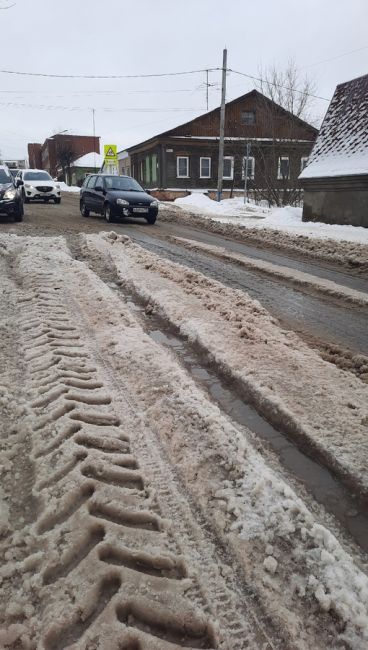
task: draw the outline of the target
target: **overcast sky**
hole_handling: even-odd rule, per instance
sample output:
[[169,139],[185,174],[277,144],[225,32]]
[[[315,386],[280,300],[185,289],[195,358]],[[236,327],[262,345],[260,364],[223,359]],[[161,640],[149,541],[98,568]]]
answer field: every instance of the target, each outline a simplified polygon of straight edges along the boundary
[[[0,10],[0,68],[4,70],[81,75],[114,75],[176,72],[221,67],[223,46],[228,46],[228,67],[256,76],[260,68],[275,65],[283,69],[290,58],[294,59],[302,74],[308,73],[315,81],[318,95],[330,99],[337,84],[368,72],[368,0],[255,0],[229,0],[222,2],[215,0],[109,0],[105,2],[94,0],[0,0],[0,8],[17,3],[7,10]],[[0,73],[0,150],[3,158],[25,158],[28,141],[40,142],[53,133],[68,129],[73,133],[92,134],[92,106],[96,111],[96,134],[101,136],[102,143],[115,143],[122,149],[190,119],[206,110],[205,73],[171,77],[111,80],[38,78]],[[255,84],[249,79],[230,73],[228,77],[228,101],[250,90]],[[220,105],[220,71],[210,73],[210,109]],[[329,104],[319,99],[314,106],[315,114],[321,118]],[[339,56],[359,48],[366,48],[343,56]]]

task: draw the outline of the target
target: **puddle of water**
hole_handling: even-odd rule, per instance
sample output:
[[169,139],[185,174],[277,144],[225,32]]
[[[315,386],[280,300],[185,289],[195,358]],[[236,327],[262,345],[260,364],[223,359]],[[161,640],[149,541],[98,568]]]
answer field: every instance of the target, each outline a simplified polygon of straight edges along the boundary
[[194,379],[207,391],[215,402],[235,421],[248,428],[260,437],[278,456],[282,465],[301,481],[316,500],[335,516],[364,551],[368,552],[368,515],[359,504],[327,469],[303,453],[286,436],[271,425],[250,405],[237,396],[205,363],[199,363],[198,355],[194,352],[189,351],[186,343],[173,334],[157,329],[157,323],[151,322],[147,319],[148,335],[156,342],[173,350]]

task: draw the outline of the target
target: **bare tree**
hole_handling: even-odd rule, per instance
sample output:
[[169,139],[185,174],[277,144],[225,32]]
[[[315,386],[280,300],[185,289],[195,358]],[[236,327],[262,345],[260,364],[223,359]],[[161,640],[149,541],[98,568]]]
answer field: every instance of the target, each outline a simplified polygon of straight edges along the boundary
[[312,112],[316,90],[315,81],[306,75],[302,78],[299,70],[293,60],[290,59],[285,69],[278,69],[274,66],[265,69],[259,68],[259,80],[256,84],[257,89],[264,95],[292,114],[308,122],[313,123],[314,119]]
[[[270,141],[267,146],[254,144],[253,149],[256,153],[261,172],[257,177],[261,179],[259,188],[255,188],[255,196],[278,206],[289,204],[299,204],[301,200],[301,191],[298,180],[300,169],[300,158],[301,152],[298,141],[299,120],[312,124],[314,119],[312,114],[313,110],[315,89],[314,81],[306,76],[302,78],[300,73],[294,61],[290,60],[284,70],[279,70],[274,66],[268,69],[260,70],[260,79],[257,84],[257,89],[265,97],[262,108],[265,124],[270,135]],[[268,100],[285,109],[283,113]]]
[[64,179],[66,183],[70,182],[70,168],[72,163],[76,158],[77,156],[72,146],[67,143],[57,146],[56,158],[56,162],[59,167],[61,167],[63,173]]

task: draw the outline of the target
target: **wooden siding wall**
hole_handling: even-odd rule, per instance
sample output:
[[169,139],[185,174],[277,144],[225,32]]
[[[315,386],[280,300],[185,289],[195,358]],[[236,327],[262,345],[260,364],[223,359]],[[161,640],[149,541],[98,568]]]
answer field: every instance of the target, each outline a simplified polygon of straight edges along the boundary
[[[303,139],[315,141],[317,132],[313,127],[289,117],[287,113],[258,94],[250,94],[243,99],[230,103],[226,106],[225,123],[225,135],[229,137],[262,138],[284,138]],[[177,135],[182,136],[188,135],[213,137],[219,135],[219,127],[220,111],[218,109],[195,119],[187,124],[182,125],[170,131],[167,135],[173,136]],[[255,113],[255,125],[242,124],[241,115],[243,111],[251,111]]]

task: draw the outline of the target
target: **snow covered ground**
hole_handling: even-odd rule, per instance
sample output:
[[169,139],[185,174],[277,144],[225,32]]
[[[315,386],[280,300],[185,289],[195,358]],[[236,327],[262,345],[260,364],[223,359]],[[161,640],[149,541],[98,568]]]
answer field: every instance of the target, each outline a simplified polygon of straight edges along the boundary
[[237,197],[230,199],[225,199],[218,203],[202,193],[194,193],[186,197],[177,199],[173,202],[183,210],[209,217],[215,221],[253,228],[266,228],[283,231],[295,235],[302,235],[314,238],[354,242],[368,244],[368,228],[328,224],[317,222],[302,222],[302,208],[293,207],[275,208],[270,209],[250,203],[244,205],[243,198]]

